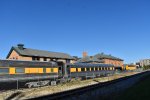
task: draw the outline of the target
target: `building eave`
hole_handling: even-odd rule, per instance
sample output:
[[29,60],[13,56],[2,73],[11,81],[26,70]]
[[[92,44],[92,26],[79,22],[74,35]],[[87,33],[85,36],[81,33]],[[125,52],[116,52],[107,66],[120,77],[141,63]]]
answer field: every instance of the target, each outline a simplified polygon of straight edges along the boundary
[[13,50],[18,54],[21,56],[24,56],[22,55],[13,47],[12,46],[7,56],[6,57],[7,60],[11,54]]

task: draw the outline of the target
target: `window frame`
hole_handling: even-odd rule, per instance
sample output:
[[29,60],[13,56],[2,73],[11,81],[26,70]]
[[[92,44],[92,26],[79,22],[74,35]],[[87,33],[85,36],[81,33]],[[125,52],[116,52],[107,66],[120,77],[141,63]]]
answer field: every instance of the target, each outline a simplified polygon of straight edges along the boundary
[[[25,68],[15,68],[15,72],[16,74],[20,74],[25,73]],[[17,69],[22,69],[22,71],[18,72]]]
[[[10,68],[0,68],[0,74],[9,74],[9,69]],[[1,69],[6,69],[8,72],[4,71],[6,72],[1,72]]]

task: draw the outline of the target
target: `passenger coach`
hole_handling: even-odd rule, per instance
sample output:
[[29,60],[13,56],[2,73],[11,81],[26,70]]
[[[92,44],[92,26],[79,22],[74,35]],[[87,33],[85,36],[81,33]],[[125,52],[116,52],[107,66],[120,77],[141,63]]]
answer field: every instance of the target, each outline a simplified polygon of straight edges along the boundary
[[[54,61],[47,62],[31,61],[27,61],[9,60],[0,60],[0,89],[4,88],[4,86],[11,86],[13,83],[16,87],[16,82],[20,82],[25,86],[30,87],[28,88],[42,86],[51,84],[51,85],[55,84],[55,86],[57,82],[66,82],[71,79],[74,78],[82,78],[84,79],[91,78],[113,74],[115,70],[113,65],[109,64],[99,64],[81,63],[69,64],[65,64],[62,62],[52,62]],[[18,86],[18,83],[17,84]]]
[[96,64],[82,63],[78,63],[74,64],[68,64],[67,66],[68,70],[67,70],[69,77],[74,78],[81,77],[83,78],[94,77],[92,78],[100,76],[105,76],[110,74],[114,74],[115,69],[114,66],[115,65],[107,64]]

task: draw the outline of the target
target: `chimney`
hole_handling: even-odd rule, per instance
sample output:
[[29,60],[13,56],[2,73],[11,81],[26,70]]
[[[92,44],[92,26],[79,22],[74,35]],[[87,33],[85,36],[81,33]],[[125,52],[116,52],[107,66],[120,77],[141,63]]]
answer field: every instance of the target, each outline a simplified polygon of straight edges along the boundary
[[82,56],[84,57],[88,56],[87,53],[88,52],[83,52]]
[[20,50],[23,50],[24,48],[24,44],[19,44],[17,45]]

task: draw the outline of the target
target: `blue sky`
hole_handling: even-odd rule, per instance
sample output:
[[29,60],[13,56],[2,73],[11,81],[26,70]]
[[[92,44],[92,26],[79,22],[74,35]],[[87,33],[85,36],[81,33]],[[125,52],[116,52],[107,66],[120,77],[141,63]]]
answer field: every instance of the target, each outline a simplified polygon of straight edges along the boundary
[[68,53],[72,55],[81,57],[83,51],[87,51],[88,55],[92,55],[103,52],[107,54],[111,54],[117,57],[119,57],[125,60],[125,63],[131,63],[139,60],[145,58],[150,58],[150,5],[150,0],[0,0],[0,54],[0,58],[5,58],[11,47],[20,43],[25,44],[25,47],[33,48],[37,49]]

